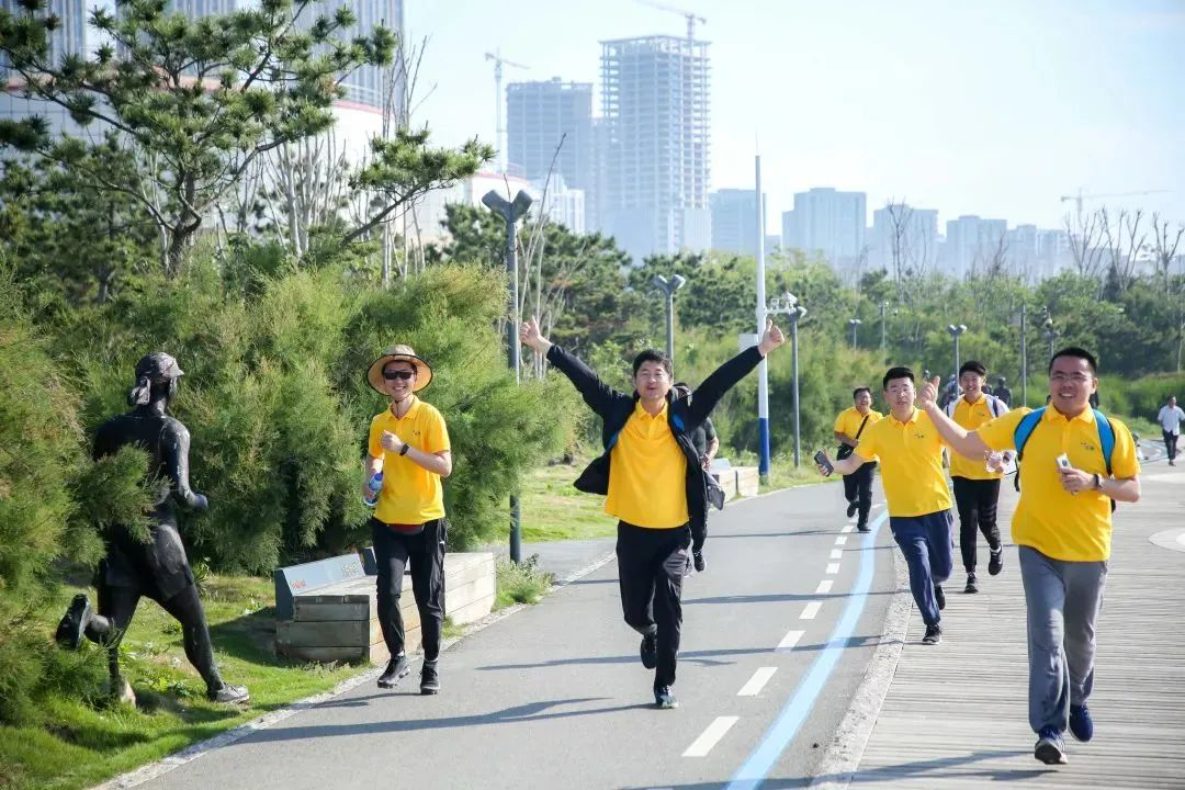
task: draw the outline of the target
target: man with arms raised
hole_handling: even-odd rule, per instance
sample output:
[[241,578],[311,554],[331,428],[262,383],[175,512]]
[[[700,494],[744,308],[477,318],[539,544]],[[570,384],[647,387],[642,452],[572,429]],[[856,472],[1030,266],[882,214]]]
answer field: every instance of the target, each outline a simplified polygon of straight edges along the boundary
[[907,367],[893,367],[883,377],[884,398],[890,407],[890,416],[867,427],[853,454],[832,464],[832,470],[820,465],[820,471],[827,476],[833,470],[844,475],[852,475],[874,457],[879,457],[892,532],[908,564],[912,595],[926,626],[923,644],[937,644],[941,641],[940,610],[946,606],[941,583],[948,578],[952,568],[951,501],[942,466],[943,442],[927,415],[915,408],[914,373]]
[[691,396],[677,396],[673,391],[672,361],[656,350],[643,351],[633,360],[633,394],[620,393],[601,381],[583,362],[541,336],[536,318],[521,326],[520,338],[570,379],[585,401],[603,421],[604,454],[590,464],[574,485],[581,491],[607,495],[604,512],[619,519],[616,549],[624,620],[643,636],[640,649],[642,665],[655,671],[653,688],[656,707],[667,710],[678,706],[670,686],[674,685],[682,621],[681,595],[684,576],[690,571],[691,524],[702,522],[707,506],[706,473],[689,434],[702,424],[721,397],[785,340],[783,333],[770,321],[758,346],[742,351],[711,374]]
[[1068,347],[1055,354],[1050,364],[1050,404],[1041,410],[1018,409],[969,432],[951,420],[936,405],[938,381],[926,384],[920,402],[951,448],[970,458],[981,458],[988,452],[1015,449],[1020,463],[1020,496],[1012,526],[1026,596],[1029,664],[1029,724],[1038,736],[1034,757],[1047,764],[1066,763],[1062,733],[1068,728],[1079,741],[1090,741],[1095,727],[1086,704],[1093,687],[1096,620],[1101,606],[1110,553],[1113,501],[1136,502],[1140,497],[1139,464],[1128,427],[1090,408],[1090,396],[1098,390],[1097,359],[1082,348]]

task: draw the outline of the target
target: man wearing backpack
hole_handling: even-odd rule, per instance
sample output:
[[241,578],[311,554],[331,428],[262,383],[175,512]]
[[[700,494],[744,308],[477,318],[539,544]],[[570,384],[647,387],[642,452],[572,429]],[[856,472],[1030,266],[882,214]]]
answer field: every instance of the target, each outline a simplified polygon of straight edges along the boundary
[[1094,728],[1087,702],[1093,687],[1096,620],[1101,606],[1110,554],[1113,502],[1137,502],[1140,496],[1139,464],[1130,429],[1089,406],[1090,396],[1098,389],[1097,359],[1082,348],[1068,347],[1056,353],[1050,362],[1050,405],[1040,410],[1018,409],[969,432],[950,419],[937,407],[938,381],[929,382],[919,400],[947,443],[956,451],[976,460],[991,451],[1017,450],[1020,497],[1012,525],[1026,597],[1029,665],[1029,724],[1039,737],[1033,755],[1045,764],[1066,763],[1062,733],[1067,729],[1080,741],[1092,740]]
[[[859,443],[864,431],[883,417],[881,413],[871,409],[872,397],[870,387],[860,386],[853,391],[853,406],[838,414],[834,427],[835,439],[840,442],[837,458],[842,460],[850,456]],[[852,474],[843,476],[844,492],[848,504],[846,513],[849,518],[858,513],[857,529],[861,532],[869,532],[868,519],[871,508],[873,476],[877,462],[871,459]]]
[[[952,452],[950,460],[950,471],[960,523],[960,551],[967,577],[964,593],[978,593],[977,560],[977,529],[983,534],[990,551],[988,570],[990,575],[999,575],[1003,566],[1002,546],[996,516],[1000,484],[1009,454],[990,453],[977,459],[969,459]],[[999,398],[983,392],[986,370],[979,361],[968,361],[961,366],[958,379],[964,395],[946,407],[945,414],[966,430],[972,431],[1010,410]]]

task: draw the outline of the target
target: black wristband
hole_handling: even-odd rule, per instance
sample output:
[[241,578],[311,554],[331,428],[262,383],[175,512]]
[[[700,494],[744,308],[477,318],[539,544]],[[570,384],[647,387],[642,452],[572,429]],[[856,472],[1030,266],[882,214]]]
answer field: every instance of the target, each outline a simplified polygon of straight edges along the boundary
[[404,443],[399,453],[400,456],[405,456],[410,448],[410,444]]

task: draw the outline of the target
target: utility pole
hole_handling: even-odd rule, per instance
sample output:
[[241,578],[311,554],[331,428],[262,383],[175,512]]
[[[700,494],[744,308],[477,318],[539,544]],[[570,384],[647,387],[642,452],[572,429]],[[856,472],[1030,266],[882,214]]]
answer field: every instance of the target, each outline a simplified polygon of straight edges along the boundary
[[851,331],[851,344],[853,348],[857,348],[857,331],[862,322],[859,318],[853,318],[848,320],[848,325]]
[[886,364],[887,360],[886,351],[886,315],[888,306],[887,302],[882,301],[879,306],[880,314],[880,324],[881,336],[880,340],[882,364]]
[[664,294],[666,301],[666,352],[673,365],[675,357],[674,332],[674,297],[676,292],[686,284],[686,278],[676,274],[669,279],[661,275],[656,275],[652,280],[652,284]]
[[[520,344],[517,337],[517,331],[521,321],[519,310],[519,278],[517,259],[516,222],[527,213],[533,201],[525,191],[519,191],[512,202],[505,199],[496,190],[490,190],[482,199],[483,204],[505,221],[507,228],[507,263],[511,286],[511,299],[510,322],[508,327],[509,363],[514,373],[516,384],[521,382]],[[510,552],[511,560],[516,564],[521,562],[521,508],[517,493],[511,495],[510,502],[511,513]]]
[[785,292],[780,300],[776,298],[771,301],[769,308],[770,313],[787,315],[790,323],[792,346],[792,377],[794,420],[794,463],[796,468],[800,466],[801,448],[799,377],[798,333],[798,324],[808,311],[798,303],[798,299],[791,293]]
[[1021,405],[1028,406],[1027,392],[1028,376],[1027,335],[1027,304],[1022,303],[1020,310],[1020,326],[1021,376],[1022,398]]
[[[765,332],[766,317],[765,262],[765,223],[761,171],[761,156],[755,155],[755,181],[757,210],[756,313],[758,343]],[[763,358],[758,367],[758,423],[759,451],[759,477],[762,483],[768,483],[770,468],[770,446],[768,404],[768,361]]]
[[961,324],[956,326],[952,324],[947,327],[948,332],[953,337],[954,351],[954,367],[956,383],[958,383],[959,369],[961,367],[960,350],[960,337],[967,331],[967,327]]

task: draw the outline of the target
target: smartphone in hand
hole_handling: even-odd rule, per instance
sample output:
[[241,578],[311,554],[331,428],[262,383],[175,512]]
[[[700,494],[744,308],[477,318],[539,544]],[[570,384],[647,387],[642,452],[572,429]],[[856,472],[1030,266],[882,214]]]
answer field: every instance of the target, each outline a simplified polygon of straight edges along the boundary
[[820,450],[815,453],[813,458],[817,465],[826,470],[827,474],[830,474],[834,472],[834,467],[824,451]]

